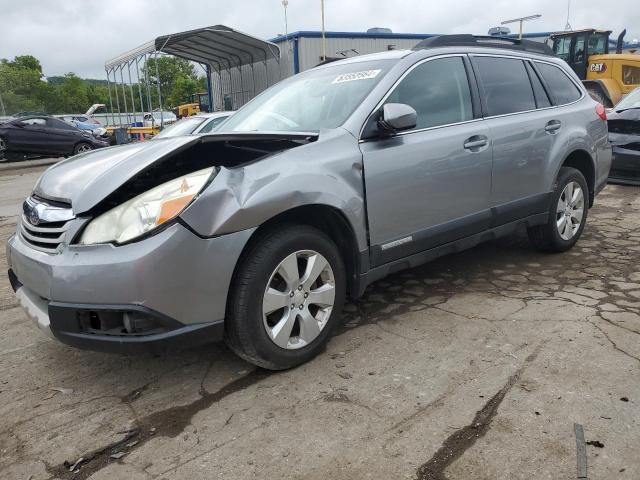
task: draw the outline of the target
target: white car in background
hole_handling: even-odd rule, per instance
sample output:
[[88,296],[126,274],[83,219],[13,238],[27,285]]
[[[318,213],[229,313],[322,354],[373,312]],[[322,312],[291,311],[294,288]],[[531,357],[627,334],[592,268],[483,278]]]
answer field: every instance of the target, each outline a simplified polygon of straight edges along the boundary
[[145,113],[143,117],[143,127],[159,127],[162,125],[174,124],[177,120],[177,116],[173,112],[165,111],[155,111],[150,113]]
[[94,104],[83,114],[74,115],[68,116],[61,116],[62,119],[68,122],[78,122],[90,124],[94,124],[98,126],[102,126],[102,123],[93,117],[93,115],[98,109],[102,108],[106,108],[106,104]]
[[221,112],[204,113],[184,118],[164,129],[153,138],[163,138],[174,137],[184,135],[190,135],[205,134],[215,130],[228,118],[235,112],[225,111]]

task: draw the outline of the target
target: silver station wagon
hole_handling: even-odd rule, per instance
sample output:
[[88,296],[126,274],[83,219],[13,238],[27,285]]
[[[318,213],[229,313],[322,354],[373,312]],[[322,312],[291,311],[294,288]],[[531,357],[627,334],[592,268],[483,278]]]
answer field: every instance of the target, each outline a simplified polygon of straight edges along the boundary
[[8,240],[9,277],[20,303],[41,329],[67,345],[103,351],[162,350],[224,339],[239,356],[268,369],[285,369],[305,362],[321,351],[339,320],[345,296],[359,297],[370,283],[386,275],[506,234],[524,225],[534,246],[555,253],[570,249],[580,237],[596,194],[605,186],[611,163],[605,109],[590,98],[573,72],[543,44],[462,36],[433,37],[408,50],[366,55],[326,64],[288,79],[262,93],[227,120],[220,131],[204,136],[185,136],[104,149],[72,157],[46,170],[26,200],[17,233]]

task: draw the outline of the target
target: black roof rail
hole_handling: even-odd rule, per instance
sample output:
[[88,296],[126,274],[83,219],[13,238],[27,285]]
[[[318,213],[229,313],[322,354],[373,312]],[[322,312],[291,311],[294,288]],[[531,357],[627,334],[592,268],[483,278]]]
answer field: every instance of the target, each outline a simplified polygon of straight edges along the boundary
[[431,37],[423,40],[413,47],[413,50],[418,50],[430,48],[457,46],[466,46],[496,48],[524,51],[538,54],[554,56],[553,50],[545,43],[528,40],[521,40],[507,37],[491,36],[478,36],[467,34],[458,34],[454,35],[443,35]]

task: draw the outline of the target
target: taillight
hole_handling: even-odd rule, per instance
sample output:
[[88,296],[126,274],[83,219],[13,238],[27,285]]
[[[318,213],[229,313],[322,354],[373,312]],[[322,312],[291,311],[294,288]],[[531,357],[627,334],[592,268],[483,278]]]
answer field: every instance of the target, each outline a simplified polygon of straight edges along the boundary
[[604,121],[607,121],[607,116],[606,111],[603,105],[599,103],[598,103],[595,108],[595,110],[600,119]]

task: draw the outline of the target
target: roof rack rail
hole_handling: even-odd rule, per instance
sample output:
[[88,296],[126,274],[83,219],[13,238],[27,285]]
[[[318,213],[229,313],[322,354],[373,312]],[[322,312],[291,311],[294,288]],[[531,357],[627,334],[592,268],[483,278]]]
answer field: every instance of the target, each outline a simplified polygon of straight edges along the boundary
[[430,48],[456,46],[467,46],[497,48],[525,51],[545,55],[554,56],[553,50],[545,43],[528,40],[521,40],[507,37],[487,36],[477,36],[469,34],[457,34],[455,35],[443,35],[431,37],[423,40],[413,47],[413,50],[418,50]]

